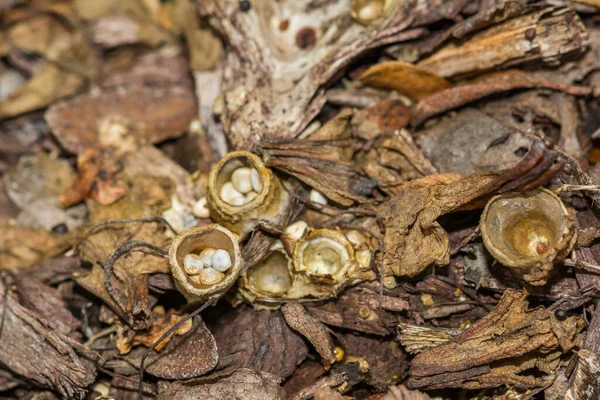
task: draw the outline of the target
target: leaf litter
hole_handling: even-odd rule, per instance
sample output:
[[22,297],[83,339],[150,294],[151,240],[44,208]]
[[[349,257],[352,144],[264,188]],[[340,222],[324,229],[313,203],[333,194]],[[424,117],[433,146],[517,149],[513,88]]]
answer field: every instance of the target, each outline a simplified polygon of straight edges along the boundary
[[0,9],[0,387],[2,398],[147,399],[479,399],[597,399],[600,352],[600,269],[599,220],[598,63],[600,2],[455,1],[353,0],[327,1],[129,0],[7,2]]

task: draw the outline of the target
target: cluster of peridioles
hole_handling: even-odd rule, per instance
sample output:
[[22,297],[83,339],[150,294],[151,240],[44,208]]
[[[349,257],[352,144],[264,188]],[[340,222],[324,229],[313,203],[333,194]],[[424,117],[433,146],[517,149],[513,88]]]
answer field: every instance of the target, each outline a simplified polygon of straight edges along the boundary
[[371,265],[371,256],[374,248],[373,239],[369,234],[353,230],[327,229],[312,229],[303,221],[297,221],[286,229],[284,235],[289,246],[284,246],[281,241],[275,242],[266,255],[252,265],[242,266],[240,243],[261,223],[276,222],[284,212],[289,196],[283,182],[254,154],[244,151],[228,153],[210,172],[206,199],[210,215],[216,224],[186,230],[177,235],[170,247],[169,256],[170,267],[177,286],[189,301],[204,301],[221,296],[241,277],[239,291],[242,297],[258,306],[276,305],[284,301],[303,298],[324,298],[334,296],[345,286],[376,278]]

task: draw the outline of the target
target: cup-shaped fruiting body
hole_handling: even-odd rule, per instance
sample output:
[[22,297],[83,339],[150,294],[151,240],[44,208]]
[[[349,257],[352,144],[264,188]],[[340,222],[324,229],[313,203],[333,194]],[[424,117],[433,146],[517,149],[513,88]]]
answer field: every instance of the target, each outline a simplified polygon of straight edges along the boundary
[[370,236],[354,230],[311,229],[302,221],[298,221],[286,229],[286,235],[292,246],[291,251],[279,242],[272,246],[266,256],[242,272],[240,282],[240,294],[257,307],[276,307],[282,302],[300,299],[323,299],[335,296],[342,288],[368,280],[377,278],[370,264],[372,251],[375,247]]
[[571,250],[576,240],[576,233],[574,229],[574,214],[568,210],[558,196],[552,192],[545,189],[539,189],[530,192],[508,193],[493,197],[487,204],[481,217],[480,226],[485,246],[495,259],[504,265],[518,270],[523,279],[533,285],[544,285],[551,274],[553,269],[553,264],[565,258]]
[[356,262],[354,248],[351,243],[341,231],[329,229],[316,229],[311,231],[299,240],[295,247],[294,254],[294,268],[296,272],[304,274],[313,281],[334,284],[341,282],[354,275],[358,270],[358,263]]
[[206,301],[212,298],[221,296],[234,284],[240,274],[241,266],[241,255],[238,241],[235,235],[227,229],[217,224],[213,224],[184,231],[175,237],[169,249],[169,261],[171,273],[178,289],[186,298],[189,302]]
[[209,176],[207,201],[213,219],[239,236],[242,237],[255,228],[260,222],[277,223],[284,211],[289,196],[282,183],[269,168],[264,165],[259,157],[247,151],[237,151],[226,154],[212,169]]
[[292,261],[283,248],[279,247],[271,251],[263,258],[242,273],[241,286],[242,295],[251,300],[269,298],[279,298],[285,295],[293,285],[294,277],[292,266]]

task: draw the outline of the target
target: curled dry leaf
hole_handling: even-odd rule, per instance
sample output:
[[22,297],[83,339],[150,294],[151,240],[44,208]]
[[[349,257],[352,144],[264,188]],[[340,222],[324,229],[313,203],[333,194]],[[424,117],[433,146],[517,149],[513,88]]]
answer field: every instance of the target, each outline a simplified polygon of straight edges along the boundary
[[372,192],[377,183],[353,167],[350,163],[342,161],[346,158],[344,154],[352,144],[351,140],[327,140],[283,139],[263,139],[259,146],[265,160],[265,165],[294,176],[322,193],[331,200],[343,206],[349,206],[357,202],[366,201],[366,197]]
[[384,133],[399,131],[408,124],[410,116],[410,111],[401,100],[387,99],[376,101],[373,105],[354,113],[352,120],[353,134],[365,140],[370,140],[375,138]]
[[402,130],[397,133],[382,135],[377,138],[372,146],[364,156],[363,167],[368,176],[377,181],[380,188],[389,195],[396,195],[406,188],[406,185],[411,186],[433,181],[447,182],[450,177],[443,178],[438,175],[436,170],[418,148],[406,130]]
[[[89,274],[76,277],[77,282],[85,288],[101,298],[119,315],[129,324],[133,324],[136,328],[148,328],[150,315],[147,288],[147,275],[158,272],[169,274],[167,258],[134,249],[115,260],[112,266],[112,271],[107,272],[104,268],[109,255],[123,243],[134,240],[144,242],[165,249],[167,238],[164,233],[164,225],[156,222],[109,225],[85,238],[77,248],[81,259],[92,264],[93,268]],[[90,211],[90,224],[113,220],[134,219],[159,215],[161,211],[169,207],[172,184],[169,180],[138,175],[131,183],[128,195],[112,205],[103,206],[90,199],[87,204]],[[110,281],[106,282],[105,277],[111,277]]]
[[206,378],[198,382],[172,382],[174,383],[162,382],[159,385],[159,392],[156,400],[166,400],[175,399],[184,400],[207,399],[233,399],[256,400],[283,400],[286,398],[284,390],[280,386],[282,379],[275,375],[267,372],[248,369],[240,369],[225,377],[219,378]]
[[412,110],[411,125],[418,126],[427,120],[435,116],[496,93],[501,93],[517,89],[545,88],[550,90],[561,91],[576,96],[588,96],[594,94],[594,89],[589,87],[568,85],[556,82],[540,77],[531,75],[519,70],[511,70],[503,72],[492,73],[466,84],[443,90],[419,102]]
[[59,201],[62,206],[67,207],[80,202],[92,196],[102,205],[110,205],[126,194],[127,190],[122,183],[115,182],[114,177],[120,171],[121,167],[118,163],[109,163],[105,162],[102,153],[98,148],[84,150],[77,158],[78,175],[77,179],[70,187],[61,194]]
[[[580,317],[572,316],[560,321],[555,316],[553,312],[541,307],[528,309],[525,292],[507,290],[494,310],[472,326],[445,343],[422,352],[413,359],[408,386],[412,388],[426,388],[458,387],[470,389],[479,389],[507,385],[520,385],[525,388],[543,387],[553,381],[553,374],[561,363],[561,355],[579,344],[577,336],[583,322]],[[541,376],[531,375],[523,372],[535,368],[540,371]]]
[[330,335],[326,327],[319,321],[308,313],[301,303],[289,303],[284,305],[281,309],[287,323],[290,327],[298,332],[308,339],[313,345],[325,363],[332,364],[336,362],[336,357],[334,351],[334,345]]
[[[172,309],[165,313],[154,312],[157,316],[153,321],[151,326],[146,330],[133,332],[133,335],[129,335],[127,331],[120,331],[116,341],[116,345],[121,355],[129,352],[133,346],[140,345],[148,347],[152,346],[159,338],[180,321],[185,318],[185,315],[181,315]],[[192,320],[189,320],[161,341],[154,349],[159,352],[170,342],[174,335],[184,335],[189,332],[192,327]]]
[[219,353],[219,362],[216,368],[219,375],[230,373],[240,368],[249,368],[272,373],[284,378],[292,374],[296,368],[306,357],[308,353],[308,349],[302,338],[288,327],[283,317],[279,311],[256,311],[249,307],[244,306],[234,309],[216,310],[214,316],[208,313],[214,310],[207,310],[206,319],[210,330],[215,338]]
[[[499,189],[510,190],[523,185],[536,184],[540,178],[538,168],[547,168],[544,162],[550,153],[542,142],[535,142],[528,153],[516,164],[497,173],[492,172],[473,174],[446,185],[427,186],[423,188],[406,190],[379,206],[379,213],[386,228],[384,240],[385,250],[383,258],[382,275],[387,276],[391,275],[416,276],[430,265],[448,265],[450,255],[448,234],[436,220],[442,215],[455,211],[484,196],[492,194]],[[532,173],[534,182],[527,183],[529,178],[528,173]]]
[[434,72],[428,70],[403,61],[392,61],[379,63],[371,67],[361,74],[358,79],[363,83],[367,85],[396,90],[402,94],[414,100],[421,100],[441,90],[452,87],[451,83]]
[[0,343],[0,357],[5,368],[15,375],[29,380],[39,386],[57,391],[65,398],[84,399],[87,392],[87,387],[94,382],[96,374],[77,354],[73,347],[79,348],[80,345],[61,333],[52,329],[34,312],[27,309],[20,304],[13,294],[5,292],[9,289],[0,281],[0,298],[4,299],[2,307],[2,339]]
[[113,90],[104,90],[85,94],[67,101],[54,104],[47,111],[45,117],[50,128],[61,144],[69,151],[80,155],[86,148],[113,147],[120,152],[131,152],[146,144],[154,143],[179,136],[188,129],[190,122],[196,117],[197,109],[195,97],[191,89],[179,85],[166,88],[130,87]]

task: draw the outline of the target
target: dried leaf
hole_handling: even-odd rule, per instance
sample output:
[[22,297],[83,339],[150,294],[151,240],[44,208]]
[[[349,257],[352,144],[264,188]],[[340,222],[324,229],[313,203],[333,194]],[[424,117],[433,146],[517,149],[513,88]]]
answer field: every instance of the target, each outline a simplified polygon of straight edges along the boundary
[[322,378],[316,381],[309,386],[305,388],[290,395],[289,400],[307,400],[312,398],[315,393],[319,390],[323,388],[328,388],[343,385],[346,381],[347,377],[346,373],[336,373]]
[[[508,122],[514,119],[515,107],[511,107],[504,113],[491,117],[474,108],[466,108],[459,111],[454,116],[445,116],[436,124],[421,130],[415,135],[415,139],[425,155],[438,170],[443,173],[456,173],[464,176],[470,174],[479,172],[496,171],[509,166],[519,160],[520,149],[529,148],[533,139],[520,132],[522,127],[511,127]],[[495,104],[491,109],[498,111],[500,104]],[[517,109],[523,109],[521,105]]]
[[344,362],[354,362],[362,360],[366,361],[368,372],[364,374],[364,381],[378,392],[385,391],[391,382],[401,380],[407,369],[409,364],[405,353],[397,342],[393,340],[383,340],[380,338],[376,338],[349,333],[337,336],[343,347],[345,354],[345,358]]
[[259,146],[260,151],[265,159],[265,165],[296,177],[303,182],[319,191],[334,202],[344,206],[349,206],[357,202],[364,202],[377,183],[360,172],[349,163],[331,160],[335,159],[343,159],[342,155],[352,142],[348,140],[332,141],[322,141],[298,139],[263,139]]
[[390,134],[400,130],[408,124],[410,116],[410,111],[401,100],[384,99],[376,102],[372,105],[354,114],[352,121],[355,135],[365,140],[371,140],[385,133]]
[[430,72],[425,69],[403,61],[394,61],[390,62],[382,62],[371,67],[360,75],[359,80],[363,83],[367,85],[396,90],[410,98],[416,100],[421,100],[441,90],[452,87],[451,83],[434,72]]
[[41,262],[66,250],[70,246],[71,235],[65,235],[53,234],[44,229],[30,228],[24,228],[1,222],[0,223],[0,232],[2,232],[0,240],[0,269],[6,269],[25,268]]
[[382,190],[390,195],[394,195],[399,193],[408,185],[417,185],[411,182],[424,182],[418,179],[438,172],[436,170],[413,141],[409,133],[405,129],[394,134],[388,135],[382,135],[376,139],[372,147],[366,154],[363,163],[363,167],[365,171],[371,178],[376,180],[379,186]]
[[171,383],[163,382],[159,385],[159,393],[156,400],[166,400],[175,399],[184,400],[207,399],[207,400],[228,399],[261,400],[284,400],[286,396],[283,390],[280,386],[282,379],[277,376],[267,372],[248,369],[240,369],[232,374],[221,379],[209,380],[205,380],[198,384],[190,383],[176,382]]
[[188,129],[190,122],[196,117],[197,109],[193,92],[189,88],[173,86],[168,88],[148,88],[142,87],[92,92],[64,102],[57,103],[50,107],[45,116],[47,122],[53,133],[64,147],[73,153],[80,154],[87,148],[114,147],[120,152],[132,152],[146,144],[154,143],[179,136]]
[[[561,353],[568,351],[578,344],[576,336],[582,326],[582,320],[578,317],[569,317],[562,321],[557,320],[553,312],[541,307],[529,310],[526,301],[527,293],[507,290],[494,310],[470,327],[446,343],[422,352],[413,359],[408,386],[413,388],[420,387],[436,388],[447,387],[459,387],[473,389],[496,387],[503,384],[512,385],[522,385],[526,388],[530,388],[543,386],[553,379],[553,373],[559,365]],[[543,375],[538,377],[522,373],[536,367]]]
[[220,375],[232,372],[240,368],[249,368],[272,373],[285,378],[292,374],[296,368],[306,357],[308,353],[308,349],[302,338],[290,329],[285,322],[280,312],[276,311],[255,311],[249,307],[241,307],[234,309],[228,308],[215,311],[215,315],[206,318],[210,330],[215,338],[219,353],[219,363],[216,369]]
[[19,22],[10,28],[9,39],[15,50],[27,53],[36,53],[41,54],[48,60],[34,74],[25,85],[16,90],[0,103],[0,119],[14,116],[41,108],[58,99],[75,94],[85,86],[89,79],[96,77],[95,53],[80,31],[70,31],[70,27],[63,25],[60,20],[49,15],[41,14]]
[[27,379],[39,386],[58,391],[63,397],[75,399],[84,399],[87,391],[87,387],[94,382],[96,375],[95,370],[90,370],[83,361],[76,353],[73,347],[78,344],[59,332],[51,328],[33,312],[21,306],[13,294],[4,292],[8,289],[0,282],[0,298],[4,299],[2,307],[2,339],[0,343],[0,356],[4,367],[16,375]]
[[[112,225],[100,230],[85,239],[78,248],[81,259],[92,264],[93,268],[90,274],[77,277],[77,282],[96,295],[102,298],[119,315],[129,324],[137,328],[148,328],[150,313],[147,295],[147,276],[153,273],[170,273],[166,258],[134,249],[116,260],[112,267],[111,282],[105,282],[105,272],[102,267],[111,253],[123,243],[133,240],[142,241],[161,248],[165,248],[167,239],[162,224],[154,222]],[[113,220],[133,219],[145,217],[154,217],[170,206],[171,181],[143,176],[136,176],[134,181],[130,182],[129,194],[117,202],[104,207],[93,200],[88,200],[88,207],[90,211],[90,224]]]
[[300,303],[287,303],[282,308],[282,312],[288,325],[308,339],[313,345],[319,354],[325,362],[332,364],[337,360],[334,351],[334,346],[330,335],[326,327],[308,313]]
[[[189,379],[201,376],[214,369],[219,361],[217,346],[214,338],[201,317],[196,317],[187,332],[182,335],[175,335],[161,351],[152,351],[146,360],[145,369],[150,375],[165,379]],[[142,354],[148,349],[141,347],[133,350],[126,357],[134,366],[139,367]],[[151,337],[146,337],[146,345],[150,345],[154,342]]]
[[[143,331],[133,331],[133,335],[129,335],[127,331],[119,331],[116,341],[116,346],[121,354],[127,354],[133,346],[142,345],[149,347],[153,345],[159,338],[180,321],[185,318],[185,315],[181,315],[172,309],[165,314],[163,309],[162,313],[155,311],[156,317],[153,322],[151,327]],[[192,327],[192,320],[189,320],[161,341],[154,349],[159,352],[168,344],[175,335],[184,335],[189,332]]]
[[[391,275],[416,276],[430,265],[448,265],[450,255],[448,235],[436,220],[442,215],[455,211],[481,197],[490,194],[499,189],[513,190],[527,181],[527,171],[534,171],[534,184],[540,178],[537,167],[547,169],[543,162],[548,154],[543,144],[536,142],[531,148],[528,154],[512,167],[496,173],[483,173],[473,174],[446,185],[438,185],[406,190],[381,205],[378,210],[386,229],[384,240],[385,250],[382,269],[383,276]],[[521,177],[513,182],[503,186],[517,177]]]
[[79,155],[77,160],[78,172],[77,180],[60,196],[59,201],[65,207],[78,203],[86,199],[92,195],[101,205],[110,205],[126,194],[127,190],[122,184],[113,182],[114,175],[119,172],[120,167],[117,163],[112,165],[105,162],[100,149],[88,149]]
[[17,224],[23,227],[42,228],[49,230],[61,224],[65,224],[68,229],[72,230],[81,225],[86,215],[85,205],[64,209],[59,206],[59,195],[73,183],[75,179],[73,169],[65,159],[56,159],[43,152],[39,152],[34,155],[28,155],[20,157],[18,164],[4,175],[8,197],[22,210],[17,218]]
[[427,120],[435,116],[496,93],[500,93],[518,89],[543,88],[567,93],[576,96],[588,96],[593,94],[593,88],[581,86],[568,85],[548,80],[544,78],[533,76],[519,70],[510,70],[504,72],[492,73],[464,85],[443,90],[419,102],[412,110],[411,125],[418,126]]
[[380,400],[430,400],[430,397],[428,395],[417,390],[410,390],[403,385],[397,386],[391,386],[388,391],[388,393]]

